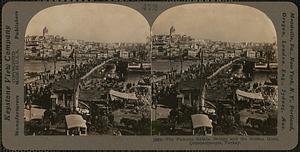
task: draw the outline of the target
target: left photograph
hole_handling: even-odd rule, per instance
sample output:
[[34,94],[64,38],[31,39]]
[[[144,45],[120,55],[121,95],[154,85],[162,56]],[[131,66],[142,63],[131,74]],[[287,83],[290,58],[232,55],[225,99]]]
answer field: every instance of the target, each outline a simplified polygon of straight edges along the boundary
[[25,37],[24,60],[24,134],[29,136],[48,135],[85,136],[90,135],[109,135],[113,136],[136,135],[151,135],[151,86],[150,82],[151,74],[150,27],[146,19],[137,11],[128,7],[114,4],[82,4],[69,4],[50,7],[39,12],[31,19],[27,26]]

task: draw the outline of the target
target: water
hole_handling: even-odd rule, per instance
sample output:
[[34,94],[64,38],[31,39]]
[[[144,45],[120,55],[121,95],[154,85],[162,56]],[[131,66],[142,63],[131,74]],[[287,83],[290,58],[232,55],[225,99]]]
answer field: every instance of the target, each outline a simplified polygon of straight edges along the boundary
[[138,81],[143,79],[143,76],[145,76],[145,73],[130,72],[129,71],[127,77],[125,81],[129,83],[137,83]]
[[[54,70],[54,66],[53,61],[49,62],[43,63],[43,61],[37,60],[33,60],[31,61],[25,61],[24,68],[25,72],[44,72],[44,71],[46,65],[46,70],[50,70],[52,73]],[[152,70],[155,71],[168,72],[170,69],[170,65],[169,60],[154,60],[152,64]],[[261,72],[255,72],[254,75],[253,79],[251,82],[251,86],[256,82],[258,83],[262,83],[269,80],[269,76],[275,73]],[[136,83],[141,80],[142,80],[144,76],[150,74],[148,73],[128,72],[128,75],[125,81],[128,82],[132,83]],[[57,61],[56,64],[56,69],[59,70],[64,66],[66,65],[70,65],[74,64],[73,62],[61,61]],[[183,70],[186,70],[192,65],[201,63],[198,61],[184,61],[183,64]],[[178,71],[180,71],[181,65],[180,61],[172,61],[171,63],[171,67],[172,67]]]
[[[26,60],[24,64],[24,68],[25,72],[44,72],[46,66],[46,70],[50,70],[50,72],[53,72],[54,70],[54,65],[53,61],[49,61],[45,62],[40,60],[29,60],[31,61]],[[156,60],[152,62],[152,69],[153,71],[157,71],[166,72],[170,70],[170,64],[169,60]],[[140,79],[141,81],[146,74],[147,73],[130,72],[128,72],[128,77],[126,78],[126,82],[137,83]],[[61,61],[57,61],[56,64],[56,69],[57,71],[61,69],[62,69],[62,67],[66,65],[71,65],[75,63],[73,62]],[[191,65],[198,64],[201,62],[199,61],[184,61],[183,64],[183,70],[187,70]],[[180,61],[171,61],[171,68],[172,66],[174,71],[175,70],[180,71],[181,65]],[[80,61],[78,61],[78,63],[79,65]]]
[[262,84],[267,81],[269,81],[269,78],[271,75],[278,74],[274,72],[265,72],[261,71],[259,72],[254,72],[253,79],[251,83],[256,83],[254,82],[258,83],[262,83]]
[[[54,62],[52,61],[46,61],[46,62],[39,60],[31,60],[29,61],[25,61],[24,64],[24,68],[25,72],[44,72],[45,70],[45,66],[46,68],[46,70],[50,70],[52,73],[54,70]],[[62,69],[63,66],[68,65],[75,64],[71,62],[61,61],[57,61],[56,64],[56,69],[57,71],[61,69]]]
[[[181,69],[181,62],[179,61],[171,61],[171,65],[169,61],[170,60],[156,60],[152,62],[152,69],[153,71],[166,72],[170,71],[170,70],[172,66],[173,70],[177,70],[179,72]],[[132,72],[128,72],[128,78],[127,76],[126,82],[135,83],[139,82],[138,81],[143,79],[143,75],[144,76],[149,74],[144,73]],[[187,70],[191,65],[198,64],[201,62],[199,61],[184,61],[182,64],[182,66],[183,70]]]
[[[170,71],[170,70],[172,67],[174,71],[175,70],[180,71],[181,69],[181,62],[179,61],[171,61],[171,65],[169,60],[156,60],[152,62],[152,70],[155,71],[166,72]],[[182,69],[185,70],[186,70],[190,67],[189,66],[196,64],[200,64],[200,61],[196,60],[197,61],[192,61],[188,60],[190,61],[183,61],[182,65]]]
[[[49,61],[33,60],[25,60],[24,65],[24,71],[27,72],[44,72],[46,67],[46,70],[50,70],[50,72],[54,72],[54,63],[53,61]],[[70,61],[56,61],[56,71],[58,71],[62,69],[65,65],[74,65],[74,62]],[[77,64],[79,64],[84,61],[77,61]]]

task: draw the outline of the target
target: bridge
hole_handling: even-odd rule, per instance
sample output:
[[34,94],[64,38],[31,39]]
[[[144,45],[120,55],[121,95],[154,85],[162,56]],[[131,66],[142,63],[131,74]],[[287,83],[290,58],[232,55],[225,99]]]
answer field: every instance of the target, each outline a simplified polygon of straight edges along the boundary
[[74,105],[73,105],[76,109],[78,106],[79,100],[80,90],[80,86],[82,81],[87,78],[94,72],[98,69],[103,67],[103,66],[109,62],[114,60],[116,58],[113,58],[106,60],[102,63],[98,65],[93,68],[83,76],[79,79],[79,83],[77,83],[77,85],[74,91],[75,93]]
[[[204,104],[205,103],[206,103],[213,106],[214,107],[216,106],[214,105],[209,101],[207,100],[205,96],[206,96],[206,90],[208,86],[207,83],[207,81],[202,81],[205,83],[201,85],[203,85],[203,88],[200,93],[201,97],[201,101],[200,99],[201,103],[200,104],[202,109],[200,110],[205,111],[206,111],[207,113],[208,109],[205,109]],[[224,65],[217,70],[212,74],[205,79],[208,80],[208,81],[213,79],[216,76],[223,70],[231,66],[232,64],[241,59],[242,58],[239,58],[235,59]]]
[[[83,80],[90,76],[90,75],[98,69],[102,67],[109,62],[114,60],[116,58],[111,58],[96,66],[83,76],[80,79],[79,83],[77,85],[75,95],[75,107],[79,106],[78,105],[78,101],[80,92],[79,86],[82,81]],[[241,59],[242,58],[237,58],[224,65],[217,70],[212,74],[205,79],[207,80],[211,80],[221,72],[225,69],[231,66],[232,64]],[[204,103],[207,103],[213,105],[208,101],[205,98],[207,86],[207,81],[203,81],[204,82],[203,87],[203,88],[200,93],[201,95],[201,107],[204,107]]]
[[99,68],[103,67],[105,64],[113,60],[115,58],[110,58],[112,59],[109,59],[98,65],[92,69],[90,71],[80,78],[80,80],[84,80],[85,79],[95,71]]
[[217,75],[223,70],[227,68],[233,64],[235,62],[241,59],[239,58],[236,59],[232,61],[231,61],[225,65],[224,65],[214,72],[214,73],[207,77],[208,81],[209,80],[213,78]]

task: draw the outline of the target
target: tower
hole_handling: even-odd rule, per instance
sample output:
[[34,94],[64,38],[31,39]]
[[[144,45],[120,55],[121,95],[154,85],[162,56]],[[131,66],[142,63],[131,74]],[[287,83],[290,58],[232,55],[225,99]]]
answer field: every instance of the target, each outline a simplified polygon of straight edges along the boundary
[[48,35],[48,30],[46,26],[43,28],[43,36],[44,38],[47,33]]

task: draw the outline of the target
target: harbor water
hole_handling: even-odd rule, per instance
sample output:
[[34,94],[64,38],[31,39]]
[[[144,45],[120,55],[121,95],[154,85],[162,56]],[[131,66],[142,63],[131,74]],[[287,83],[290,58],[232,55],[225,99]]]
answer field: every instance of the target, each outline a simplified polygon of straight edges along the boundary
[[[24,63],[24,68],[25,72],[35,72],[39,73],[40,72],[44,72],[46,68],[46,70],[52,72],[54,71],[54,61],[50,61],[32,60],[27,61],[27,59]],[[171,63],[167,60],[156,60],[152,62],[152,69],[153,71],[166,72],[171,70],[171,69],[175,70],[180,71],[181,67],[181,62],[179,61],[171,61]],[[262,83],[268,80],[269,80],[270,73],[266,72],[255,72],[253,76],[253,80],[252,82]],[[142,79],[145,75],[145,73],[133,72],[128,72],[127,76],[126,81],[131,83],[135,83]],[[189,60],[190,61],[184,61],[182,64],[182,68],[183,70],[187,70],[191,65],[200,64],[200,61],[197,60],[193,61]],[[56,64],[56,70],[60,70],[61,69],[66,65],[70,65],[74,64],[73,62],[63,61],[57,61]],[[77,62],[80,63],[80,62],[81,61]]]

